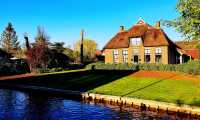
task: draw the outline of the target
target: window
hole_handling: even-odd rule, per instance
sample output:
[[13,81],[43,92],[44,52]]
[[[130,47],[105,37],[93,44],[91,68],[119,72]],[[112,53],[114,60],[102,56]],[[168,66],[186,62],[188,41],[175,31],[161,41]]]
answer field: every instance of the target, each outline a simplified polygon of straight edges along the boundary
[[123,62],[126,63],[128,62],[128,50],[122,50]]
[[133,58],[132,59],[133,63],[139,63],[139,49],[133,49]]
[[155,53],[155,62],[157,63],[161,63],[162,59],[162,49],[160,48],[156,48]]
[[151,58],[150,57],[150,50],[151,49],[147,48],[145,50],[145,55],[144,59],[145,57],[145,62],[148,63],[150,63]]
[[162,49],[160,48],[156,48],[156,49],[155,53],[158,54],[162,54]]
[[137,46],[141,44],[141,38],[131,38],[130,41],[131,45]]
[[114,63],[118,63],[119,62],[118,59],[118,50],[114,50],[113,53],[113,61]]

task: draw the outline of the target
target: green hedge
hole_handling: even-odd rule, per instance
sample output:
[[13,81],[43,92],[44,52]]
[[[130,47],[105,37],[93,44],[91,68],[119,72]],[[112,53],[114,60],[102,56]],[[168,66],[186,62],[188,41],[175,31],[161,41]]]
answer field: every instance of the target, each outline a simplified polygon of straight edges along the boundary
[[130,64],[111,64],[97,63],[92,63],[88,65],[87,64],[86,69],[90,69],[93,70],[91,69],[106,70],[139,70],[139,66],[138,65]]
[[45,73],[58,72],[65,71],[69,69],[59,68],[51,68],[53,69],[45,68],[39,68],[34,72],[39,73]]
[[200,61],[190,61],[190,62],[182,64],[120,64],[122,63],[118,64],[111,64],[97,63],[93,63],[86,66],[86,69],[92,69],[109,70],[151,70],[162,71],[166,71],[183,72],[189,74],[200,75]]

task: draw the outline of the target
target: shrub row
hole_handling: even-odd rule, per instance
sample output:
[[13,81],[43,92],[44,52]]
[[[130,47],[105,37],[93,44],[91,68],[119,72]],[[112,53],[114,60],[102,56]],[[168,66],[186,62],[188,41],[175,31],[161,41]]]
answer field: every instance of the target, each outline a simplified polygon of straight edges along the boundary
[[60,67],[54,68],[39,68],[34,71],[34,72],[39,73],[46,73],[59,72],[63,71],[72,70],[80,69],[84,68],[84,66],[79,64],[71,64],[69,65],[64,68]]
[[34,72],[39,73],[48,73],[57,72],[66,71],[70,69],[60,68],[61,67],[57,68],[39,68],[34,71]]
[[166,71],[183,72],[189,74],[200,75],[200,61],[190,61],[190,62],[182,64],[111,64],[97,63],[93,63],[86,66],[86,69],[93,69],[110,70],[151,70],[162,71]]
[[134,64],[106,64],[98,62],[99,63],[92,63],[86,66],[86,69],[88,69],[95,70],[93,69],[102,70],[139,70],[139,66],[138,66]]

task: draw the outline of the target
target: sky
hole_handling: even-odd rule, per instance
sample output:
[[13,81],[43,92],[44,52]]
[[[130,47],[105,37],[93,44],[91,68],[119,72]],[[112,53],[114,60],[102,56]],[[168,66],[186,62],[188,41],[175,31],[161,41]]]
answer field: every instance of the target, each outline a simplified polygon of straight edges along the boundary
[[[119,30],[120,26],[124,25],[127,30],[136,23],[141,16],[144,21],[154,26],[156,22],[160,20],[171,20],[175,19],[178,15],[175,8],[176,6],[177,0],[0,0],[0,32],[2,33],[6,26],[7,26],[8,22],[12,23],[17,33],[19,40],[22,45],[24,44],[23,33],[28,33],[31,42],[33,42],[36,35],[37,30],[37,26],[42,26],[50,37],[50,42],[65,42],[65,46],[69,46],[73,47],[76,41],[80,39],[80,33],[81,29],[85,29],[85,38],[92,39],[96,41],[98,45],[98,49],[102,49],[102,48]],[[181,40],[181,34],[176,32],[173,28],[167,28],[163,25],[162,28],[173,41]]]

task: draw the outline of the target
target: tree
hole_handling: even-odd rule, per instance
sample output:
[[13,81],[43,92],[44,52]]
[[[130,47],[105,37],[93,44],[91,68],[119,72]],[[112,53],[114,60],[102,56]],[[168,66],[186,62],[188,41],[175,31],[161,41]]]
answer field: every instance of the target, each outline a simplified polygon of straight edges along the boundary
[[11,23],[8,23],[8,25],[3,32],[1,36],[1,45],[3,49],[7,52],[11,54],[15,54],[20,48],[17,35],[16,36],[16,32]]
[[75,52],[69,47],[66,47],[64,51],[62,52],[69,57],[70,62],[74,62],[76,58]]
[[66,68],[69,64],[69,59],[70,59],[64,52],[66,48],[64,47],[64,43],[62,42],[56,42],[52,44],[51,45],[49,52],[50,50],[50,58],[48,64],[48,68]]
[[183,33],[184,36],[189,39],[200,39],[200,0],[179,0],[177,5],[176,8],[176,9],[180,15],[179,17],[172,21],[166,20],[163,24],[169,27],[173,27],[179,32]]
[[30,46],[29,42],[25,36],[26,41],[27,51],[27,59],[29,63],[30,69],[33,71],[39,68],[41,68],[46,69],[47,67],[50,55],[49,54],[49,47],[48,49],[49,43],[49,38],[46,33],[44,29],[40,27],[38,27],[37,31],[37,35],[35,39],[35,43],[34,43]]
[[62,42],[56,42],[52,44],[51,45],[51,49],[55,50],[60,53],[62,53],[65,49],[64,44],[66,43]]
[[[94,40],[86,39],[84,40],[83,41],[83,50],[84,60],[85,62],[92,61],[95,59],[95,53],[97,48],[97,44]],[[81,40],[80,42],[80,40],[76,42],[74,47],[75,51],[76,54],[76,52],[80,53]],[[78,55],[77,57],[79,57]]]

